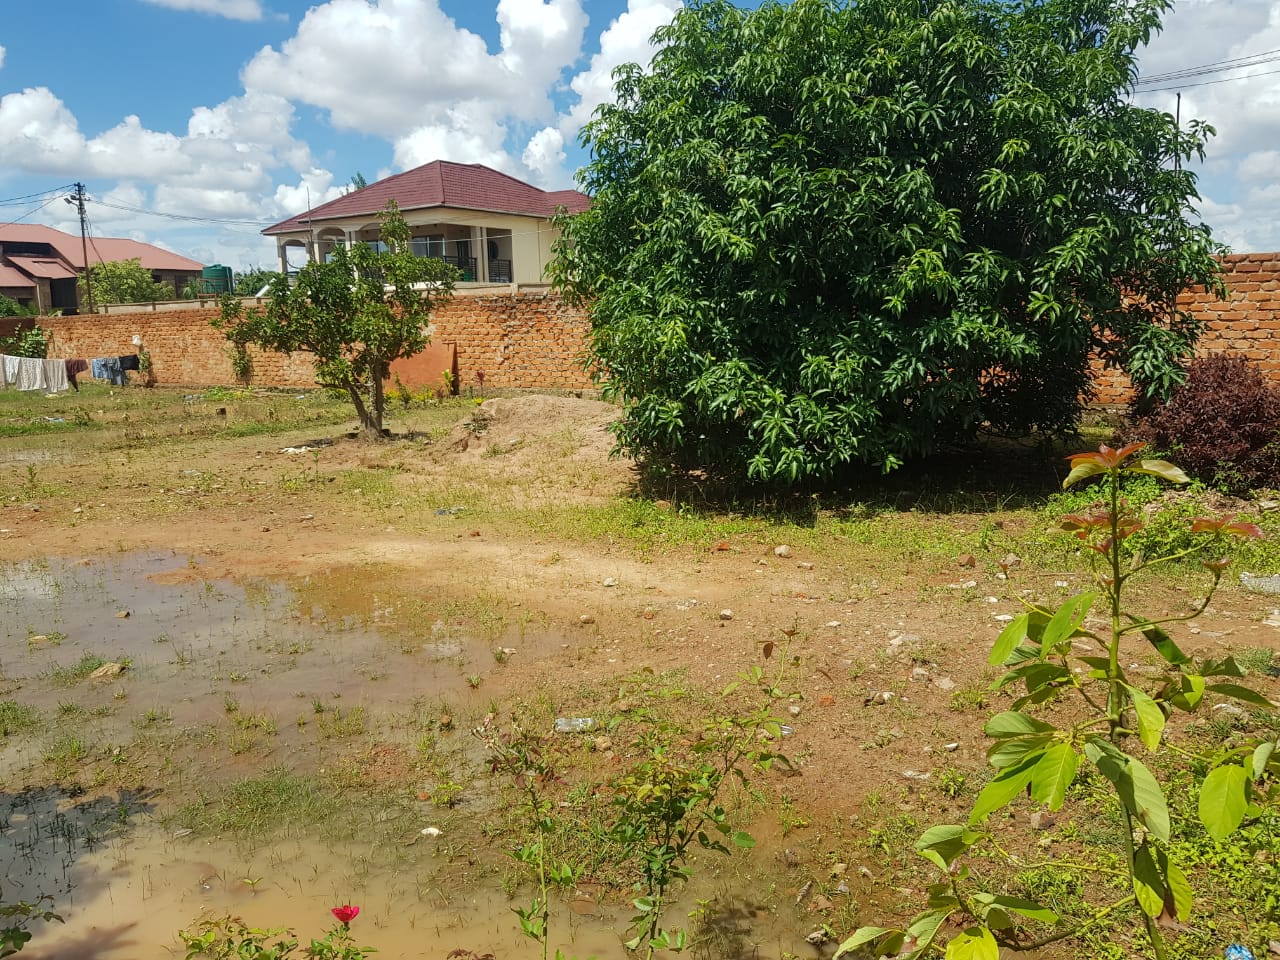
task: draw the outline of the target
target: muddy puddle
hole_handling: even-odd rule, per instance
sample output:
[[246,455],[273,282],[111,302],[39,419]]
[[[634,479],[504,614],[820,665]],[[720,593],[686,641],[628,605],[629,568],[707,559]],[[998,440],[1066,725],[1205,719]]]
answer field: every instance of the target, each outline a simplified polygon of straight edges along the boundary
[[[443,957],[456,947],[506,958],[534,957],[538,947],[520,936],[512,908],[531,894],[513,888],[511,862],[479,835],[494,802],[475,738],[443,735],[448,713],[457,712],[459,726],[489,709],[475,677],[507,657],[537,657],[561,648],[561,637],[502,624],[475,636],[457,619],[393,597],[370,596],[348,574],[297,582],[205,580],[198,563],[171,553],[146,553],[93,562],[27,562],[0,566],[0,702],[14,704],[0,752],[6,787],[0,795],[0,901],[50,896],[66,924],[39,929],[27,955],[55,960],[185,956],[175,932],[208,916],[239,915],[252,925],[293,927],[304,940],[331,926],[330,907],[348,902],[362,905],[353,931],[382,957]],[[703,898],[713,957],[819,957],[802,937],[817,925],[790,908],[790,895],[753,897],[749,862],[736,859],[720,865],[673,915],[678,921]],[[620,957],[627,912],[586,889],[555,911],[556,944],[574,957]],[[297,797],[340,772],[348,788],[367,780],[376,799],[335,812],[325,796]],[[461,804],[436,802],[454,779],[466,783]],[[238,832],[252,816],[267,826],[255,833]],[[297,807],[276,805],[287,794]]]

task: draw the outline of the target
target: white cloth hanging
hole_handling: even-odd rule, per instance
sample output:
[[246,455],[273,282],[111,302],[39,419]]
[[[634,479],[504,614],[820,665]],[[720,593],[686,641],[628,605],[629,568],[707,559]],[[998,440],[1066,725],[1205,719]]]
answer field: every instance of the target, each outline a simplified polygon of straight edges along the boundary
[[23,357],[18,359],[17,372],[15,379],[16,388],[21,391],[42,390],[48,389],[45,374],[45,361],[40,359]]
[[17,374],[19,363],[19,358],[15,356],[4,355],[0,358],[3,368],[3,375],[0,379],[2,379],[5,386],[16,386]]
[[61,359],[47,359],[42,361],[46,386],[46,391],[54,393],[69,390],[70,386],[66,371],[66,361]]

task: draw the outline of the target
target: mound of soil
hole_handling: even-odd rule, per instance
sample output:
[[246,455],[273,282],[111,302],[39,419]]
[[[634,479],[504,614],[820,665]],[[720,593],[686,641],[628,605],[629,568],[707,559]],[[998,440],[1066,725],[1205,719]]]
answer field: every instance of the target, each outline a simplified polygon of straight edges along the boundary
[[455,427],[442,447],[445,457],[467,461],[516,455],[512,458],[519,461],[532,452],[546,453],[548,447],[557,448],[560,453],[576,459],[601,460],[608,458],[615,441],[608,428],[618,416],[617,408],[601,401],[566,397],[529,395],[518,397],[490,399],[481,404],[472,415]]

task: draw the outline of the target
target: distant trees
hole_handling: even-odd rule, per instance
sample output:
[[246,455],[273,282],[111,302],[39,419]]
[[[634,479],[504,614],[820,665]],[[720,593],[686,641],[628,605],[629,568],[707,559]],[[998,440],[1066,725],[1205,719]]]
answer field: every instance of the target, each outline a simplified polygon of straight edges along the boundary
[[586,213],[565,218],[554,273],[559,286],[588,306],[592,327],[589,351],[606,391],[623,402],[619,445],[651,462],[766,483],[830,478],[857,464],[886,470],[980,431],[1061,431],[1075,425],[1090,389],[1089,356],[1122,367],[1145,394],[1162,397],[1181,381],[1198,325],[1175,305],[1185,287],[1220,287],[1211,231],[1192,219],[1196,177],[1173,160],[1200,155],[1212,129],[1131,103],[1138,51],[1159,28],[1165,0],[1047,0],[1031,4],[988,0],[797,0],[744,10],[725,0],[692,0],[659,32],[651,70],[626,65],[616,75],[616,103],[603,106],[582,134],[592,158],[580,177],[594,204]]
[[277,274],[270,280],[270,304],[264,309],[246,309],[236,296],[223,297],[221,314],[211,322],[224,333],[242,357],[246,346],[286,353],[305,351],[313,355],[318,383],[347,393],[359,417],[363,435],[370,440],[383,437],[384,387],[392,361],[419,353],[427,344],[427,327],[432,309],[451,295],[458,271],[437,259],[414,256],[409,246],[410,231],[393,200],[380,215],[384,251],[359,242],[352,247],[338,246],[326,263],[306,263],[291,286],[288,276]]
[[280,275],[279,271],[273,271],[254,266],[234,275],[234,293],[239,296],[255,296]]
[[[142,266],[140,260],[136,259],[100,262],[91,265],[88,271],[95,305],[119,303],[150,302],[175,299],[175,292],[172,283],[156,281],[149,270]],[[79,301],[87,305],[89,295],[82,276],[78,282]]]

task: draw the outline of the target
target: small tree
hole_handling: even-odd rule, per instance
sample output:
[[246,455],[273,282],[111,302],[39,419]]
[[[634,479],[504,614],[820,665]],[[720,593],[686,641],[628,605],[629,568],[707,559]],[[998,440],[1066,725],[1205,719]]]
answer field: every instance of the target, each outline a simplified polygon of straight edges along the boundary
[[234,283],[234,293],[240,296],[255,296],[280,275],[279,271],[273,271],[255,266],[235,274]]
[[[139,259],[100,262],[89,266],[94,305],[122,303],[152,302],[175,299],[175,292],[172,284],[155,280],[150,271],[143,267]],[[88,303],[88,293],[82,276],[78,284],[80,303]]]
[[888,470],[978,432],[1066,431],[1075,425],[1091,385],[1090,356],[1125,369],[1143,394],[1164,397],[1181,379],[1199,324],[1175,305],[1186,287],[1220,287],[1211,234],[1194,219],[1195,175],[1173,161],[1199,156],[1212,130],[1130,102],[1140,49],[1158,28],[1167,0],[1057,0],[1006,4],[993,0],[798,0],[745,10],[726,0],[692,0],[654,36],[660,48],[649,71],[632,63],[616,71],[616,104],[603,105],[582,135],[592,155],[579,180],[594,201],[590,210],[564,219],[555,278],[589,307],[592,331],[588,354],[608,393],[623,401],[619,445],[662,465],[711,470],[737,481],[829,480],[855,464]]
[[276,275],[270,285],[271,304],[264,310],[246,310],[235,296],[223,297],[221,314],[211,322],[236,346],[254,345],[262,349],[285,353],[304,351],[313,354],[319,384],[346,392],[355,406],[365,438],[382,438],[385,402],[384,385],[392,361],[419,353],[428,343],[426,328],[432,310],[451,295],[458,271],[439,260],[414,256],[409,247],[410,231],[393,200],[380,216],[384,252],[365,244],[337,248],[328,262],[306,264],[292,286],[287,275]]

